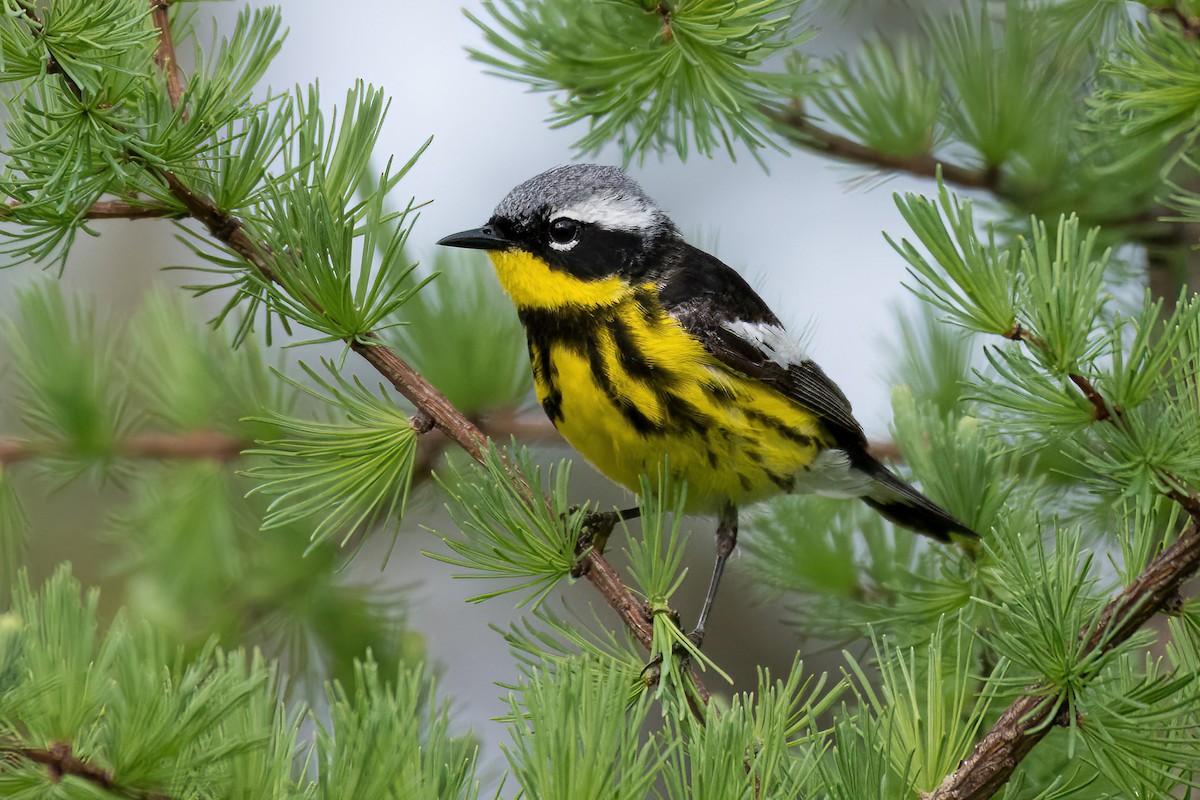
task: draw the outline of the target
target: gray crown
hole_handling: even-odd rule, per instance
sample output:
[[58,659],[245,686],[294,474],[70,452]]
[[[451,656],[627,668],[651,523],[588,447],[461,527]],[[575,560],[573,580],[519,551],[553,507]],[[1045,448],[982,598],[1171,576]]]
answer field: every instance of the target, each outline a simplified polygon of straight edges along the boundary
[[618,167],[589,164],[557,166],[524,182],[512,190],[494,209],[497,216],[523,222],[531,221],[543,214],[552,215],[565,209],[589,208],[593,215],[600,211],[600,218],[584,220],[603,224],[611,219],[619,222],[614,227],[641,229],[674,229],[672,222],[626,173]]

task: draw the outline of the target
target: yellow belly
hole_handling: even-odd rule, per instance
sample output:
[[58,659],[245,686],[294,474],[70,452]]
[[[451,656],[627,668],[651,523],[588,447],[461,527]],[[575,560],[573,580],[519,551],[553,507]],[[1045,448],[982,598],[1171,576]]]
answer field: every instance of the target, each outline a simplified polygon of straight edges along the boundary
[[634,339],[647,357],[648,372],[662,374],[640,379],[623,366],[607,330],[597,330],[594,354],[559,342],[548,345],[549,374],[534,375],[541,402],[557,392],[559,415],[555,422],[566,439],[607,477],[637,492],[641,474],[654,475],[665,458],[673,477],[687,481],[689,511],[716,511],[727,501],[739,506],[788,490],[796,474],[810,464],[825,445],[827,436],[815,416],[767,386],[728,370],[671,320],[667,318],[673,329],[635,330]]
[[565,438],[607,477],[637,492],[642,474],[654,475],[665,458],[673,476],[687,481],[689,511],[715,511],[728,502],[740,505],[784,491],[831,441],[816,416],[770,387],[725,367],[659,306],[655,285],[633,286],[618,275],[584,281],[526,252],[514,249],[489,252],[501,283],[512,298],[527,329],[538,399]]

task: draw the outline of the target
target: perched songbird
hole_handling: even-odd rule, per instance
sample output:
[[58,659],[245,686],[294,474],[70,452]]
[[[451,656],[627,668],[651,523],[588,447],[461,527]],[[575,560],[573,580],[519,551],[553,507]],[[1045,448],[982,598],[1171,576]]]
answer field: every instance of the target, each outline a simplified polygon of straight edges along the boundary
[[546,171],[511,190],[484,226],[445,237],[438,244],[486,250],[524,325],[538,400],[554,425],[573,446],[611,480],[637,491],[641,474],[653,474],[665,458],[673,476],[687,480],[688,511],[718,514],[716,566],[693,639],[700,642],[725,561],[736,545],[738,507],[781,493],[797,492],[861,498],[892,521],[946,542],[953,534],[976,534],[873,458],[845,395],[809,357],[745,280],[718,259],[686,243],[671,220],[620,168],[594,165],[568,165]]

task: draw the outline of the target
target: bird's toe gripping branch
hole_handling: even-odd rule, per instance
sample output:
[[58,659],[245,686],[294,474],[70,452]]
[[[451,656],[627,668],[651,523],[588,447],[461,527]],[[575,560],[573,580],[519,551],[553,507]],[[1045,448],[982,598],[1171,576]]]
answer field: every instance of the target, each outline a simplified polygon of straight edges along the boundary
[[[602,553],[605,551],[609,537],[618,522],[635,519],[640,516],[640,507],[635,507],[623,510],[593,511],[585,515],[575,553],[580,557],[570,572],[573,578],[581,577],[586,569],[586,562],[582,561],[582,556],[592,550]],[[569,513],[573,513],[578,507],[573,507]]]

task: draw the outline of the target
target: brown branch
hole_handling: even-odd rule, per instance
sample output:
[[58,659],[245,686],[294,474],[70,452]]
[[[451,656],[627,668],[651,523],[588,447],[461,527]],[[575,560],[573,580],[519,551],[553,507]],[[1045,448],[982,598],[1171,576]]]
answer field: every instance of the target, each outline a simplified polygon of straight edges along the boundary
[[[114,447],[114,454],[121,458],[166,460],[205,459],[228,461],[239,457],[242,451],[252,446],[251,442],[214,431],[196,431],[182,434],[155,432],[136,434],[117,442]],[[64,450],[55,443],[40,443],[9,437],[0,437],[0,465],[9,465],[37,458],[61,456]]]
[[1191,40],[1200,39],[1200,17],[1187,15],[1184,11],[1177,6],[1154,8],[1152,12],[1162,18],[1174,20],[1180,27],[1180,32],[1183,38]]
[[[106,200],[96,202],[82,212],[81,217],[85,219],[101,220],[108,219],[151,219],[172,218],[181,216],[180,212],[173,208],[132,202],[125,200]],[[12,212],[20,208],[22,204],[13,198],[0,203],[0,218],[10,217]]]
[[893,463],[904,463],[904,456],[896,442],[888,440],[872,440],[868,442],[867,448],[870,455],[878,460]]
[[[156,62],[164,71],[167,77],[168,96],[173,107],[177,107],[182,93],[182,87],[169,26],[168,8],[170,0],[150,0],[152,19],[160,34],[160,40],[154,56]],[[175,209],[136,204],[125,201],[114,200],[96,202],[82,213],[85,219],[143,219],[173,217],[180,216]],[[83,101],[83,91],[56,59],[51,58],[46,65],[46,73],[61,75],[66,86],[76,100]],[[44,23],[30,4],[21,3],[22,12],[39,36],[44,29]],[[1,210],[5,212],[18,205],[10,200]]]
[[[170,0],[150,0],[152,22],[159,32],[159,41],[154,54],[155,62],[165,77],[169,102],[174,110],[179,108],[183,90],[181,75],[178,65],[169,20],[169,10]],[[181,113],[181,117],[185,122],[189,117],[185,108]]]
[[951,163],[946,163],[928,153],[912,156],[900,156],[879,151],[816,125],[799,107],[781,111],[773,110],[766,113],[778,125],[781,133],[797,144],[836,159],[853,162],[880,169],[903,172],[926,178],[935,178],[939,167],[944,181],[967,188],[985,190],[1003,196],[999,168],[974,169]]
[[[478,426],[492,441],[505,441],[511,438],[527,442],[562,442],[561,435],[548,421],[523,420],[510,412],[502,412],[486,417],[478,422]],[[439,431],[431,418],[427,418],[428,427],[414,419],[413,426],[420,434],[432,433],[432,435],[421,437],[413,468],[414,480],[421,480],[429,474],[440,457],[454,441]]]
[[372,335],[367,338],[370,343],[352,342],[350,348],[361,356],[392,384],[397,391],[427,415],[438,429],[470,454],[476,460],[482,462],[486,451],[486,436],[442,395],[398,355],[380,342],[376,336]]
[[116,450],[119,455],[126,458],[170,460],[183,459],[208,459],[226,461],[238,458],[244,450],[252,446],[251,442],[213,431],[198,431],[182,434],[148,433],[138,434],[118,443]]
[[79,777],[106,790],[112,790],[115,784],[111,772],[85,762],[73,755],[70,744],[63,742],[54,742],[49,749],[17,747],[7,747],[2,751],[48,767],[52,780],[57,783],[65,775]]
[[[242,452],[253,447],[256,443],[211,430],[201,430],[185,433],[147,432],[132,435],[115,443],[113,450],[118,457],[129,459],[168,460],[204,460],[229,461],[240,457]],[[512,414],[500,414],[481,421],[480,426],[489,438],[503,440],[513,437],[527,441],[547,441],[560,439],[559,435],[552,425],[520,420]],[[60,456],[65,452],[58,443],[32,441],[14,437],[0,436],[0,465],[11,465],[40,458]],[[437,459],[451,442],[444,436],[422,438],[414,469],[415,473],[422,474],[432,468]]]
[[[1076,373],[1068,373],[1068,378],[1080,391],[1092,406],[1092,413],[1094,421],[1114,421],[1114,413],[1097,389],[1086,377]],[[1119,418],[1120,412],[1116,410],[1116,418]]]
[[[1092,413],[1094,421],[1103,421],[1117,423],[1121,421],[1121,410],[1109,404],[1088,378],[1078,373],[1068,372],[1066,376],[1092,406]],[[1034,333],[1025,328],[1019,323],[1015,323],[1010,331],[1002,335],[1009,340],[1022,342],[1032,349],[1039,350],[1048,355],[1048,349],[1044,341]]]
[[[984,800],[993,796],[1009,779],[1020,761],[1052,728],[1050,715],[1057,704],[1054,696],[1032,694],[1021,697],[1006,710],[974,749],[935,791],[923,796],[928,800]],[[1161,554],[1130,584],[1106,605],[1096,623],[1080,631],[1079,638],[1086,642],[1080,656],[1084,657],[1095,652],[1107,652],[1126,640],[1159,611],[1172,608],[1177,601],[1181,587],[1200,567],[1200,527],[1194,518],[1174,543]]]
[[481,420],[480,426],[492,440],[502,440],[513,438],[522,441],[542,443],[565,442],[561,435],[545,416],[540,413],[535,417],[524,417],[510,410],[490,413]]
[[[487,438],[481,431],[396,353],[380,342],[377,336],[370,334],[361,340],[348,343],[350,347],[386,378],[400,394],[414,404],[428,421],[478,461],[483,462]],[[239,218],[218,208],[211,198],[193,191],[173,171],[151,166],[146,167],[187,210],[188,215],[205,225],[212,236],[232,249],[266,280],[278,282],[269,249],[252,238]],[[652,647],[653,630],[641,604],[601,553],[592,550],[582,556],[583,574],[618,614],[633,636],[648,650]],[[171,71],[177,69],[169,42],[169,29],[161,0],[153,0],[154,20],[162,38],[157,54],[160,66]],[[515,470],[509,470],[514,482],[521,491],[528,493],[533,491]],[[708,692],[694,672],[693,679],[699,693],[707,700]],[[171,96],[172,103],[178,102],[177,96]]]
[[10,438],[0,438],[0,467],[32,459],[42,453],[24,441]]
[[674,34],[671,22],[671,9],[666,2],[659,2],[655,11],[661,17],[661,29],[664,42],[668,43],[672,42],[674,38]]
[[[1095,622],[1079,632],[1078,637],[1084,644],[1080,653],[1080,660],[1093,653],[1106,653],[1129,638],[1159,611],[1172,609],[1178,602],[1180,588],[1200,567],[1200,497],[1171,475],[1165,473],[1164,478],[1176,487],[1166,493],[1190,515],[1190,521],[1176,541],[1148,565],[1139,576],[1107,604]],[[1010,705],[974,749],[934,792],[923,796],[927,800],[984,800],[993,796],[1010,778],[1019,763],[1059,720],[1051,720],[1050,716],[1059,705],[1060,694],[1026,694]],[[1111,405],[1086,377],[1068,372],[1068,377],[1092,406],[1095,420],[1124,426],[1120,410]],[[1044,341],[1018,324],[1005,337],[1045,351]]]
[[[1106,605],[1095,622],[1079,632],[1078,637],[1084,644],[1080,653],[1080,660],[1095,652],[1105,653],[1128,639],[1146,622],[1161,610],[1174,608],[1178,604],[1180,587],[1200,568],[1200,496],[1172,474],[1164,472],[1159,474],[1171,488],[1165,493],[1188,513],[1190,520],[1178,539],[1152,562],[1136,579]],[[922,795],[925,800],[984,800],[991,797],[1008,781],[1020,762],[1059,720],[1049,718],[1059,704],[1062,694],[1042,692],[1024,695],[1009,706],[973,750],[934,792]],[[1090,380],[1080,374],[1068,372],[1067,377],[1093,408],[1093,420],[1119,426],[1126,425],[1120,409],[1109,403]],[[1004,337],[1046,354],[1046,342],[1016,322]]]
[[[1090,404],[1094,421],[1116,425],[1124,429],[1127,423],[1123,417],[1122,409],[1106,399],[1089,379],[1078,373],[1068,372],[1067,377]],[[1158,470],[1158,474],[1168,488],[1165,494],[1184,509],[1193,520],[1200,520],[1200,496],[1175,474],[1164,470]],[[1048,352],[1045,343],[1037,336],[1017,323],[1010,332],[1004,334],[1006,338],[1024,343],[1029,347]]]
[[[47,74],[58,74],[62,76],[65,84],[77,101],[82,101],[83,97],[82,90],[72,77],[64,71],[60,63],[52,57],[47,62],[45,66]],[[21,2],[21,11],[35,31],[34,35],[39,38],[45,30],[44,21],[38,16],[31,3]]]
[[51,780],[55,783],[60,782],[65,775],[80,779],[109,792],[129,800],[172,800],[168,795],[132,789],[118,785],[112,772],[80,759],[73,754],[71,744],[57,740],[47,749],[7,745],[0,745],[0,761],[17,762],[23,759],[46,766]]
[[83,216],[88,219],[155,219],[176,217],[180,214],[176,209],[167,207],[148,205],[141,205],[125,201],[113,200],[111,201],[98,201],[84,211]]

